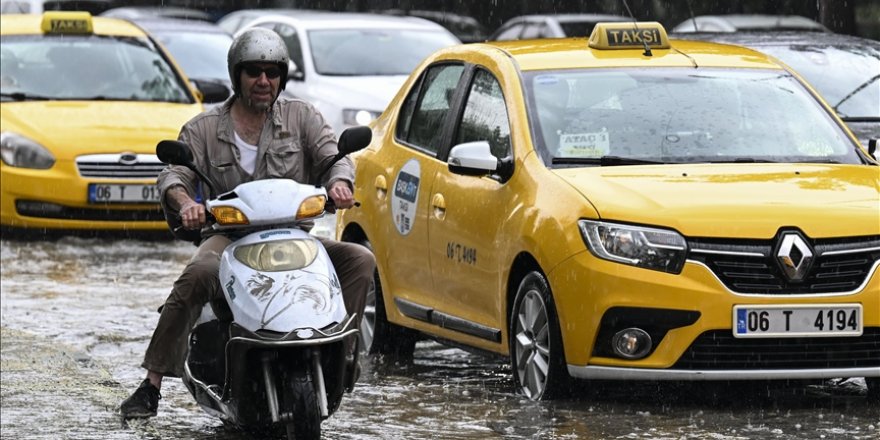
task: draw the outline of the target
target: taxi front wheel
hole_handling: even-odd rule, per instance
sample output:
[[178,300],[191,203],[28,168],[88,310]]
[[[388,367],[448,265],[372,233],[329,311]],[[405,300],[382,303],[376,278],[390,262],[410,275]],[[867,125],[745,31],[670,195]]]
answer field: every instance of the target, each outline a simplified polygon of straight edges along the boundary
[[511,364],[517,391],[532,400],[547,400],[562,396],[568,391],[570,378],[567,372],[558,319],[549,285],[542,274],[535,271],[525,276],[519,286],[509,322]]

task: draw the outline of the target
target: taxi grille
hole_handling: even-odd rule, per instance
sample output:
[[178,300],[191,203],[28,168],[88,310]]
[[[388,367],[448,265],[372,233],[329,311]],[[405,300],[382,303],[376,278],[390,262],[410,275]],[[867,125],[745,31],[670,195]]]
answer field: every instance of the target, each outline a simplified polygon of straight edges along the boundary
[[729,330],[719,330],[706,332],[699,336],[674,366],[673,369],[694,370],[737,370],[760,369],[812,369],[880,367],[880,328],[873,327],[864,329],[863,335],[858,337],[805,337],[793,338],[749,339],[735,338]]
[[157,155],[139,154],[127,154],[106,154],[82,156],[78,157],[76,162],[79,173],[84,177],[123,179],[156,179],[166,165],[158,160]]
[[808,274],[800,281],[790,281],[782,271],[774,255],[774,243],[770,241],[727,241],[689,240],[690,252],[687,259],[703,263],[733,292],[747,294],[787,295],[792,294],[819,294],[853,292],[861,287],[880,260],[880,236],[854,239],[818,240],[814,243],[815,258]]

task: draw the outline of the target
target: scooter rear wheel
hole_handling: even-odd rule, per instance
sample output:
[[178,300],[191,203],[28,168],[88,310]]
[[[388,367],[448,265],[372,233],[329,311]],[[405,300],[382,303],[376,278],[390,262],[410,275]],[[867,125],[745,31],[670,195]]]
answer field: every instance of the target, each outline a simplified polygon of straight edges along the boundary
[[315,388],[308,366],[296,366],[285,378],[284,388],[286,395],[286,401],[292,403],[293,411],[293,420],[286,423],[286,428],[288,440],[316,440],[321,438],[321,417],[318,407]]

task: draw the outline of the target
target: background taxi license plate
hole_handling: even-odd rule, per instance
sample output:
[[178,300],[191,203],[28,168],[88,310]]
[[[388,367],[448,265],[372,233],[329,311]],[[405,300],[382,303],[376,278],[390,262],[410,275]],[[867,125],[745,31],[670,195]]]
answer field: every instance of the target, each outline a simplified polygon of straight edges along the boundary
[[130,184],[89,184],[88,191],[88,201],[91,203],[158,203],[160,194],[156,185]]
[[813,304],[809,305],[739,305],[733,307],[733,333],[736,338],[750,338],[818,336],[858,336],[862,334],[863,316],[861,304]]

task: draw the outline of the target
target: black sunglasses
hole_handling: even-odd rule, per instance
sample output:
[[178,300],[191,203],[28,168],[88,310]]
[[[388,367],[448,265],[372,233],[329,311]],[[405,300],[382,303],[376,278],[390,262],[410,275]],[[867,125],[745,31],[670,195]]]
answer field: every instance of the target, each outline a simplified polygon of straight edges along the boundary
[[243,65],[243,70],[249,77],[253,78],[257,78],[264,73],[268,79],[273,79],[281,77],[281,69],[277,66],[271,66],[266,68],[262,68],[256,65]]

